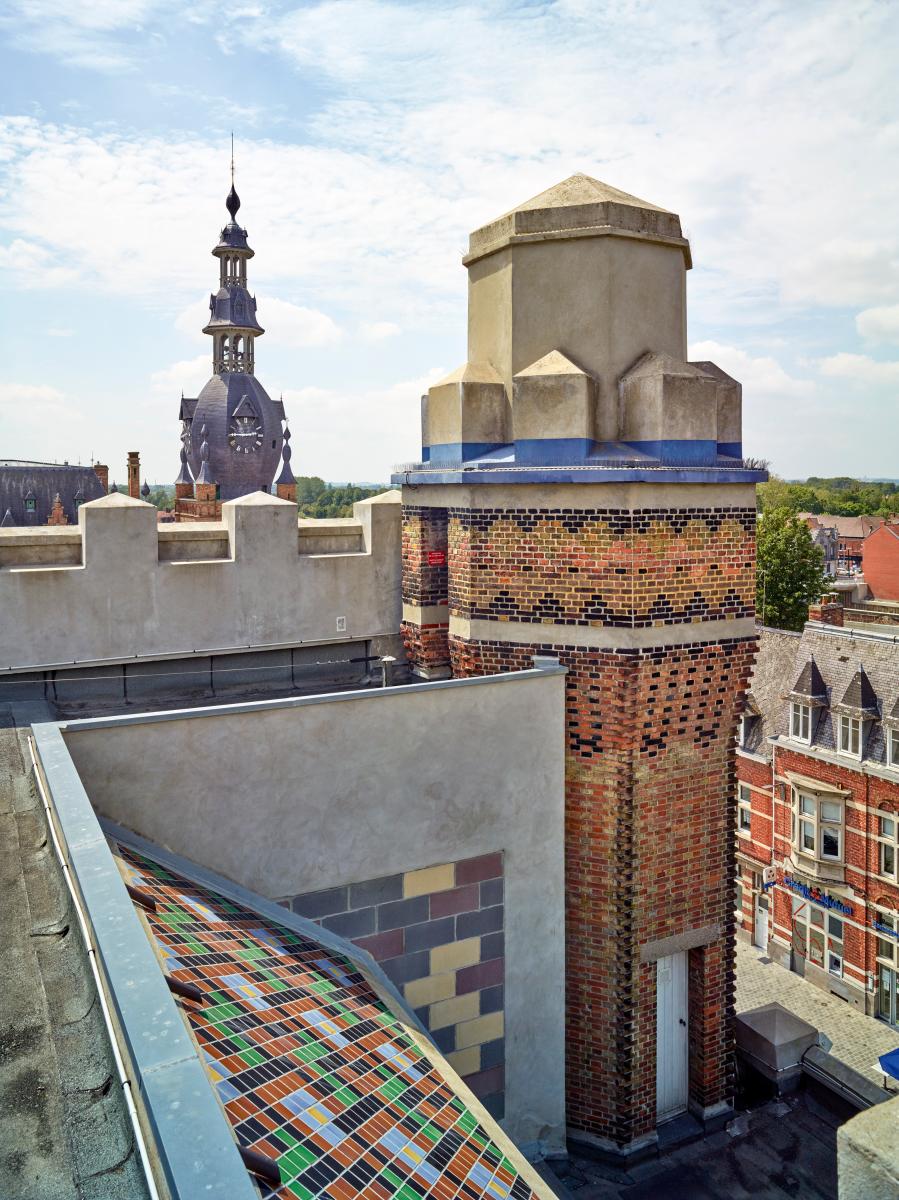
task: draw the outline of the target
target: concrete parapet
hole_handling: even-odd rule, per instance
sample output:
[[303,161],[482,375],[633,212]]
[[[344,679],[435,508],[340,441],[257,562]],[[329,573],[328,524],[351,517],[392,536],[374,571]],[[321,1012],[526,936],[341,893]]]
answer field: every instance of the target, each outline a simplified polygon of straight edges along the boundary
[[715,465],[718,451],[718,382],[701,369],[663,354],[646,354],[622,378],[620,384],[621,410],[621,441],[665,462]]
[[294,504],[260,492],[223,504],[223,522],[158,528],[155,507],[116,492],[80,507],[78,529],[0,530],[0,672],[128,661],[148,657],[395,636],[400,624],[400,496],[394,492],[357,503],[351,521],[298,522]]
[[875,1106],[860,1114],[839,1128],[837,1135],[838,1173],[838,1200],[894,1200],[899,1193],[899,1141],[895,1135],[899,1124],[899,1097],[888,1102]]
[[[530,450],[534,442],[551,440],[559,444],[561,459],[567,462],[575,442],[574,452],[580,455],[586,453],[595,436],[594,397],[594,379],[558,350],[554,350],[515,375],[513,383],[513,435],[516,445],[516,460],[523,463],[531,460]],[[545,460],[545,449],[538,460]]]

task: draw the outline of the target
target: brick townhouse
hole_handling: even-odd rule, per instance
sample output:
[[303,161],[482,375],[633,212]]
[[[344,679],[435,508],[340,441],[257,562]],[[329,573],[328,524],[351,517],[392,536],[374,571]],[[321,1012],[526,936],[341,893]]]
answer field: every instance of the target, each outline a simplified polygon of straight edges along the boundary
[[775,961],[867,1013],[899,1027],[899,642],[894,631],[870,632],[810,621],[801,634],[763,629],[747,707],[737,738],[737,874],[736,905],[739,936],[750,939]]
[[814,514],[802,512],[796,515],[806,523],[820,545],[820,534],[827,532],[832,533],[835,543],[836,563],[838,571],[862,570],[863,550],[866,539],[884,523],[885,517],[867,515],[857,516],[838,516],[827,514]]

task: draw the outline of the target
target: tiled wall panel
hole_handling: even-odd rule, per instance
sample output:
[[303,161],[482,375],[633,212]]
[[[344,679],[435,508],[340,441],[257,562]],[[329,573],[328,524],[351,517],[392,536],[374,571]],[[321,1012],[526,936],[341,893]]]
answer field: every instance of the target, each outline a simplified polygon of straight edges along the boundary
[[347,938],[373,955],[416,1012],[452,1065],[495,1117],[503,1116],[504,1070],[504,896],[503,853],[499,852],[286,898],[282,902],[296,912]]

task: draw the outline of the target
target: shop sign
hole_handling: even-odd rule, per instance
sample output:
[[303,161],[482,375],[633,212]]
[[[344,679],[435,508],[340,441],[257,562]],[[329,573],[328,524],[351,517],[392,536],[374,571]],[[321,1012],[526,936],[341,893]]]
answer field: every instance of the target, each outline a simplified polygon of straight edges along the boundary
[[853,912],[852,907],[828,895],[815,886],[809,887],[785,874],[784,879],[785,885],[808,900],[821,905],[826,908],[837,910],[850,917]]
[[899,940],[899,932],[892,928],[882,923],[875,918],[872,917],[871,923],[873,928],[879,932],[886,934],[895,939]]

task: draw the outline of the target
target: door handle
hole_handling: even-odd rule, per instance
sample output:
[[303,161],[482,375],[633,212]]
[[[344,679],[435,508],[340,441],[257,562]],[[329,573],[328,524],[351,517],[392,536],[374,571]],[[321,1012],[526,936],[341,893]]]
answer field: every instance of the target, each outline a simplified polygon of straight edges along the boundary
[[686,1022],[683,1018],[679,1018],[679,1024],[682,1026],[686,1027]]

